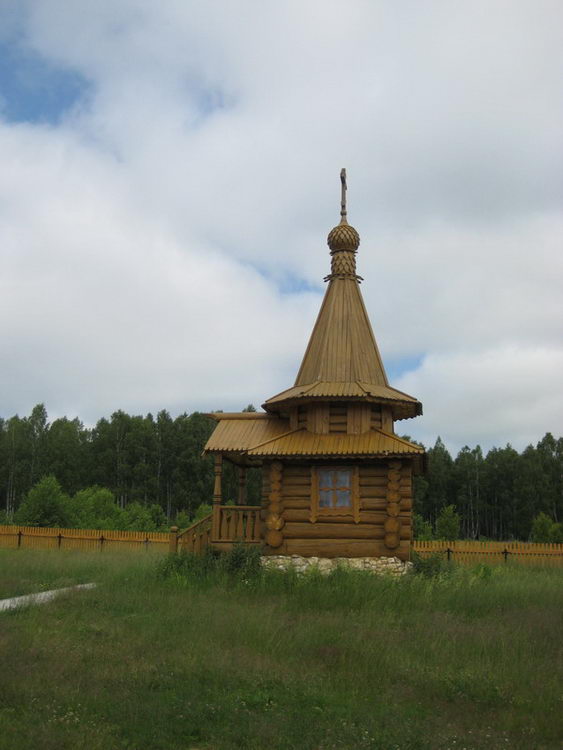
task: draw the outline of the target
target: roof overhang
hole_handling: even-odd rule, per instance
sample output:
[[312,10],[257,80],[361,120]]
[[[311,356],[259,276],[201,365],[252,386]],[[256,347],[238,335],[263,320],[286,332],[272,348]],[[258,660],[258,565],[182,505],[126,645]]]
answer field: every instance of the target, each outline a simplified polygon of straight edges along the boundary
[[209,415],[219,422],[204,449],[204,453],[220,453],[236,463],[252,465],[259,465],[262,461],[277,458],[298,459],[351,459],[362,460],[400,457],[409,457],[421,462],[425,452],[422,447],[382,430],[372,430],[358,435],[338,434],[316,434],[303,429],[291,429],[288,420],[265,414],[217,414]]
[[267,412],[276,413],[296,405],[309,401],[345,400],[350,401],[361,401],[371,403],[378,403],[390,406],[395,420],[411,418],[422,414],[422,404],[416,398],[389,386],[385,386],[357,381],[350,382],[330,381],[317,381],[311,384],[295,386],[280,393],[267,400],[262,406]]

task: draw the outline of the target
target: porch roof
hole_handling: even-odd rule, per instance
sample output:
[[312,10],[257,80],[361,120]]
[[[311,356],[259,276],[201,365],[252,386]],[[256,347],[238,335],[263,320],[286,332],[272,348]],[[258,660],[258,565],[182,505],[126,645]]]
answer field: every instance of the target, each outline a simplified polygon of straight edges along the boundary
[[396,456],[423,456],[424,448],[382,430],[372,430],[358,435],[340,434],[314,434],[302,428],[291,430],[288,420],[258,413],[252,417],[247,413],[243,415],[218,413],[211,415],[218,421],[218,425],[206,444],[204,451],[237,454],[253,459],[282,457],[305,458],[370,458]]

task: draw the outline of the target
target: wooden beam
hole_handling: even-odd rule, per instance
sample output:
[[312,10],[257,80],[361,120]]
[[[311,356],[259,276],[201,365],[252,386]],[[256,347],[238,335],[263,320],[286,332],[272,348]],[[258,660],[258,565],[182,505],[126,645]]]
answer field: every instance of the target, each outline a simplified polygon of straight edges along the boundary
[[238,500],[238,505],[246,505],[246,478],[247,480],[246,471],[246,467],[238,467],[238,481],[239,485]]
[[220,533],[220,507],[222,503],[222,454],[215,454],[214,459],[214,489],[212,511],[212,532],[211,534],[212,540],[218,540]]

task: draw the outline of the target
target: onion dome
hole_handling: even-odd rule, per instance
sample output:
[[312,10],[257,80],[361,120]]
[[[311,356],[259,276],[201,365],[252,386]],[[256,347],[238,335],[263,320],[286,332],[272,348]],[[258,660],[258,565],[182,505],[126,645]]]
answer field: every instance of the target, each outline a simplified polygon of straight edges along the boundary
[[346,196],[347,187],[346,178],[346,170],[342,169],[340,175],[342,189],[341,194],[341,222],[330,231],[327,240],[331,256],[331,274],[324,279],[328,281],[337,278],[351,278],[358,281],[362,279],[356,275],[356,260],[355,255],[360,243],[359,234],[355,228],[348,224],[347,219]]
[[339,224],[331,230],[327,238],[327,242],[331,252],[344,251],[356,251],[360,243],[360,238],[359,234],[355,228],[348,224],[345,218]]

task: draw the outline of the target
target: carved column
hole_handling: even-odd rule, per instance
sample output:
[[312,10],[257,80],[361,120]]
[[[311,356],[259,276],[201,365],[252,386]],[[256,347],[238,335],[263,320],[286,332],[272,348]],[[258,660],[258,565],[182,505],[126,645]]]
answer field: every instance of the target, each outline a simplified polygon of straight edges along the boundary
[[238,482],[239,486],[238,497],[238,505],[246,505],[246,467],[238,467]]
[[400,506],[400,492],[401,460],[391,460],[388,464],[386,500],[387,504],[386,510],[387,516],[384,523],[385,536],[384,539],[385,545],[389,550],[393,550],[399,546],[400,538],[401,522],[399,518]]
[[283,467],[282,463],[278,461],[274,461],[270,466],[270,487],[265,525],[267,530],[265,537],[266,544],[273,548],[277,548],[281,546],[283,542],[283,535],[282,530],[285,523],[281,515],[282,511],[281,494]]
[[222,455],[216,454],[214,458],[214,472],[215,476],[212,512],[212,531],[211,535],[213,540],[218,540],[220,535],[220,508],[222,501]]

